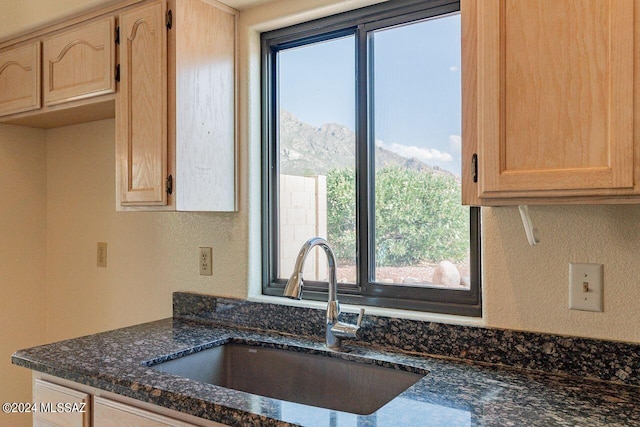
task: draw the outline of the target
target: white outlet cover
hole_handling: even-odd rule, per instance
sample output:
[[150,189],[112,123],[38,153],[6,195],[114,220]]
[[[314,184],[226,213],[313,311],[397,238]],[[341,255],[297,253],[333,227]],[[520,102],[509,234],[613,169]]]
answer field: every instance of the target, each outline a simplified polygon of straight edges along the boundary
[[105,242],[98,242],[97,245],[97,267],[107,268],[107,243]]
[[212,276],[212,247],[199,247],[199,274],[201,275]]
[[599,312],[603,312],[603,264],[570,263],[569,286],[569,309],[576,310]]

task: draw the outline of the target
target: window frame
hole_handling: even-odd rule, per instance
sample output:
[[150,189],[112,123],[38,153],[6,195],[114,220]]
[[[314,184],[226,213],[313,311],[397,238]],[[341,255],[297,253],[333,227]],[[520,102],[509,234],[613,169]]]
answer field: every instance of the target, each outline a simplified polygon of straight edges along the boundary
[[[263,283],[262,290],[264,295],[282,296],[286,280],[277,278],[279,213],[277,208],[279,193],[279,134],[277,78],[278,72],[277,51],[351,35],[355,35],[356,103],[356,226],[358,231],[357,284],[339,284],[339,300],[344,303],[478,317],[482,316],[481,295],[480,207],[470,207],[470,261],[471,285],[469,290],[456,290],[439,288],[384,285],[369,280],[375,270],[373,254],[375,212],[372,208],[375,202],[374,176],[370,167],[374,160],[371,111],[372,82],[370,78],[373,61],[369,59],[371,45],[370,36],[372,31],[460,12],[460,2],[456,0],[405,0],[383,3],[261,34],[262,70],[262,272]],[[323,301],[327,299],[327,282],[305,281],[304,299]]]

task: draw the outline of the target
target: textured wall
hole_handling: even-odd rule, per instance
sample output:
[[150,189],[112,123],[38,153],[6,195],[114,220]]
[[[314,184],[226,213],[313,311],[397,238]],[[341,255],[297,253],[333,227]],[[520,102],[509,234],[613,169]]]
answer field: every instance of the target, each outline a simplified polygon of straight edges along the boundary
[[[310,176],[280,175],[280,237],[279,242],[280,258],[279,262],[281,274],[279,277],[287,277],[293,270],[300,248],[305,241],[311,237],[316,236],[327,238],[327,211],[326,176]],[[314,248],[307,258],[303,272],[306,280],[328,280],[328,267],[325,255],[320,248]]]
[[[483,210],[484,274],[484,301],[485,321],[490,326],[637,342],[640,342],[640,239],[640,206],[531,206],[530,211],[533,223],[540,231],[541,244],[532,248],[528,245],[517,208],[495,208]],[[604,312],[600,313],[568,310],[569,262],[604,264]]]
[[[46,285],[46,156],[45,133],[39,130],[0,124],[0,290],[2,294],[0,301],[0,402],[31,402],[30,371],[11,365],[9,356],[18,349],[41,344],[46,341],[45,317]],[[30,425],[29,415],[0,414],[0,425]]]
[[[49,340],[57,340],[171,316],[171,292],[180,289],[239,297],[246,296],[246,234],[240,214],[148,212],[115,212],[115,126],[113,119],[74,126],[47,130],[47,215],[48,317]],[[201,245],[213,247],[213,276],[199,276],[198,271],[198,249]],[[97,268],[96,263],[96,242],[108,242],[108,268]]]

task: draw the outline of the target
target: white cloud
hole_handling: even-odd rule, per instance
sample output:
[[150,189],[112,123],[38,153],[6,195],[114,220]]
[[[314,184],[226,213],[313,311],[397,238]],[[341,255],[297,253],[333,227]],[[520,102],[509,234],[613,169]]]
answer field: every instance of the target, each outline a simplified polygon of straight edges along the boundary
[[460,135],[456,135],[454,134],[449,136],[449,150],[455,154],[460,154],[461,152],[461,146],[462,140]]
[[457,72],[459,69],[459,67],[457,66],[450,66],[449,69],[451,72]]
[[387,144],[382,141],[377,140],[375,145],[393,152],[401,156],[408,158],[415,158],[427,164],[432,164],[435,162],[449,162],[453,161],[453,157],[450,153],[431,148],[423,148],[415,146],[410,146],[394,143]]

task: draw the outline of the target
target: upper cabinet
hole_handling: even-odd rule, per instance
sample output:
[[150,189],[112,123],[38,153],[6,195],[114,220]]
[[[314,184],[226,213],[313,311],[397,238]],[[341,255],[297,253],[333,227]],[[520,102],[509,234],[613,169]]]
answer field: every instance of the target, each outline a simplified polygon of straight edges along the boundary
[[220,4],[202,0],[155,0],[123,12],[120,16],[120,64],[121,76],[116,119],[116,208],[124,210],[236,211],[236,205],[235,37],[237,12]]
[[636,0],[592,0],[570,1],[544,0],[462,0],[464,64],[463,91],[463,139],[466,145],[465,162],[477,164],[474,183],[472,178],[465,181],[465,203],[487,205],[514,203],[598,202],[625,199],[639,194],[634,127],[634,63],[637,59],[638,26],[634,21],[634,7],[639,7]]
[[236,154],[236,11],[222,5],[200,0],[169,0],[169,6],[173,12],[173,25],[169,33],[169,115],[170,119],[169,136],[170,146],[175,146],[175,174],[176,206],[177,210],[202,211],[237,211]]
[[69,101],[115,92],[116,88],[115,74],[115,17],[108,18],[89,23],[49,37],[43,40],[43,91],[44,105],[53,105]]
[[46,128],[116,117],[116,210],[236,211],[237,207],[236,158],[236,35],[237,11],[213,0],[123,0],[12,39],[0,42],[0,122]]
[[115,117],[115,94],[117,87],[115,68],[116,57],[115,34],[115,16],[111,13],[106,13],[101,16],[71,19],[68,25],[62,24],[54,25],[51,31],[37,31],[32,35],[23,36],[0,44],[0,122],[44,128],[50,128]]
[[28,44],[6,50],[0,52],[0,116],[28,111],[40,108],[41,103],[40,96],[40,41],[35,41]]

